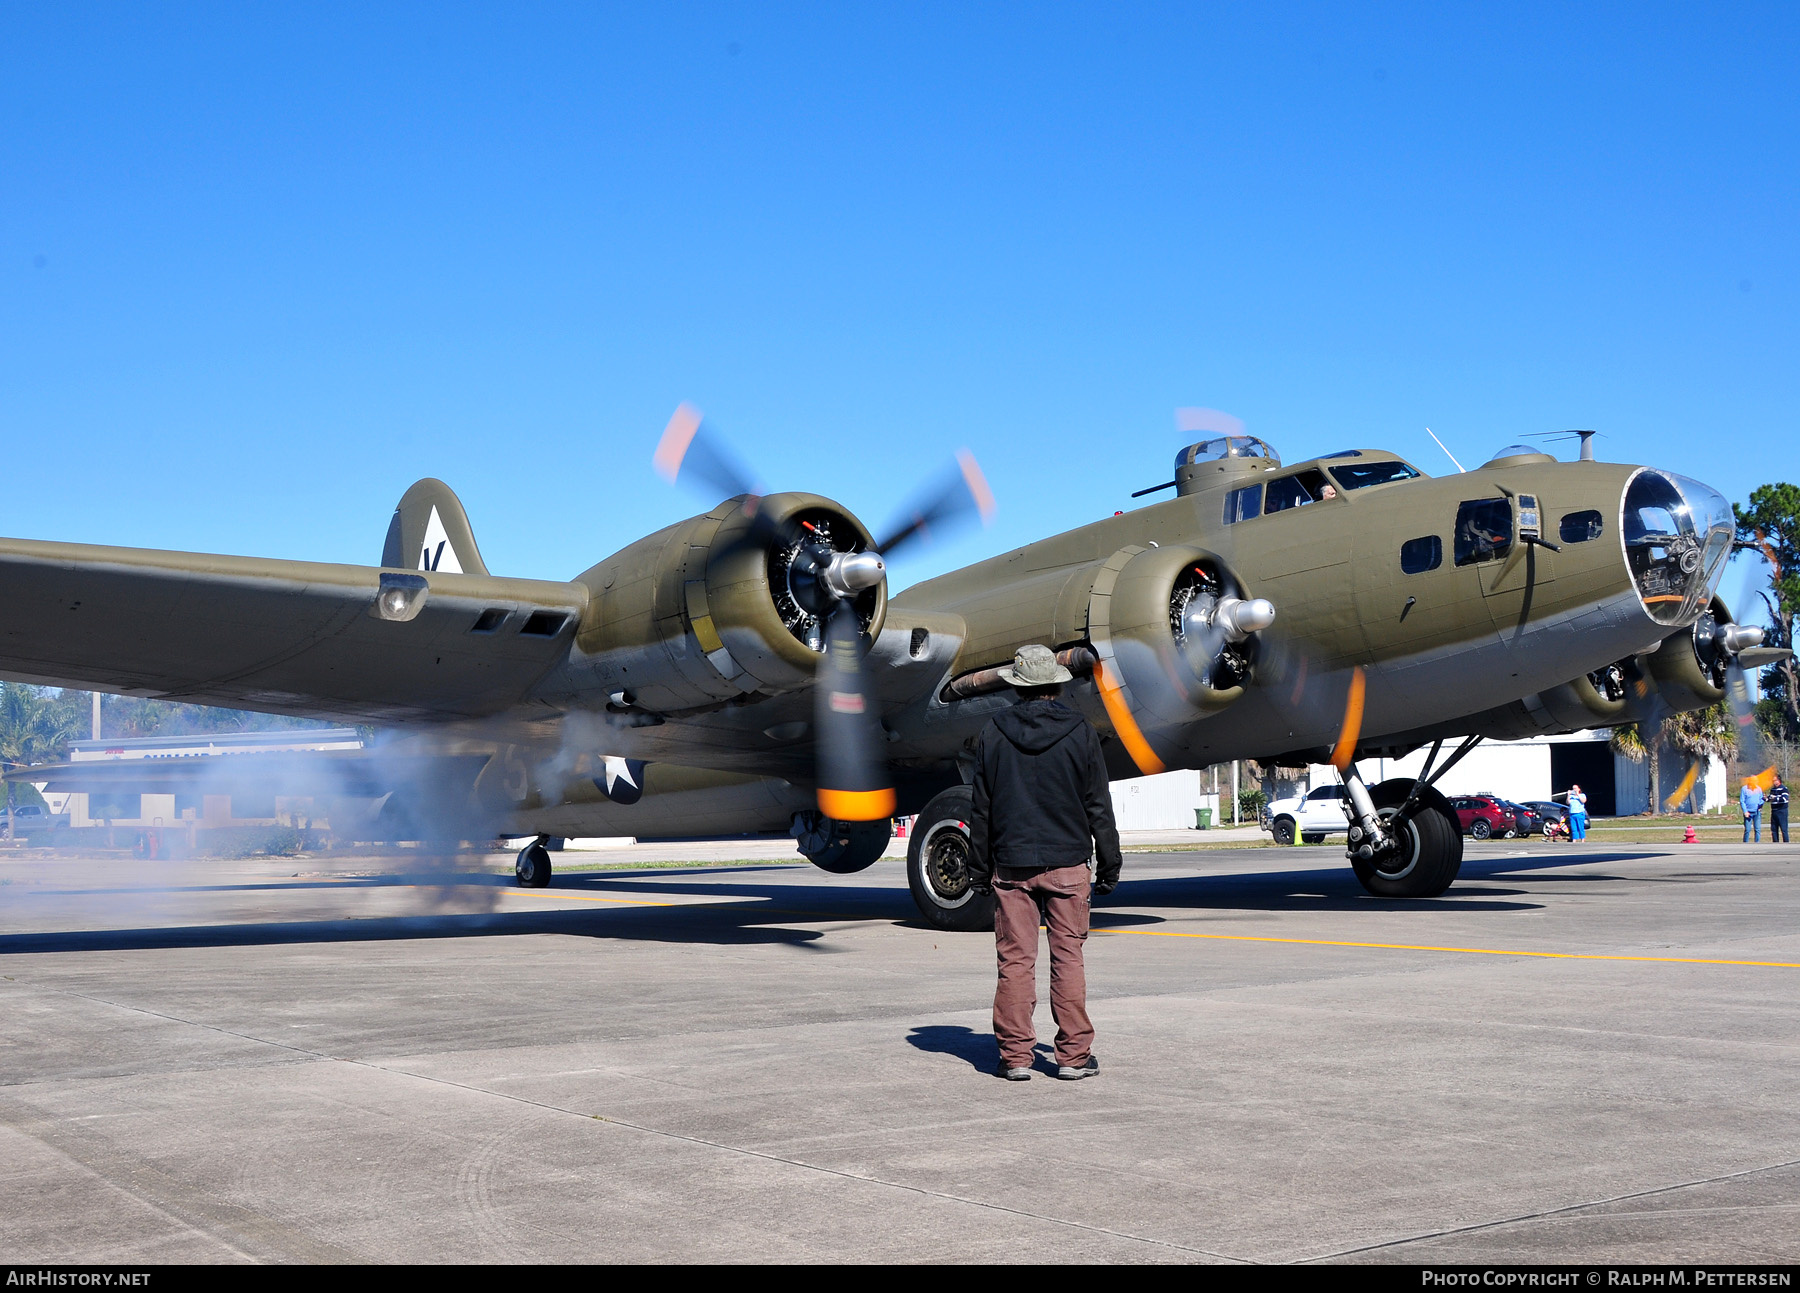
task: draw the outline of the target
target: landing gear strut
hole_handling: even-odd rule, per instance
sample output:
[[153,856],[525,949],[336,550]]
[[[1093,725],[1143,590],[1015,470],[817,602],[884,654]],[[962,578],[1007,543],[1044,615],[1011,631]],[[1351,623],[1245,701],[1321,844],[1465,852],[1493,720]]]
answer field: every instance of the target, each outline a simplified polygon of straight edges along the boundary
[[552,867],[547,844],[548,836],[540,836],[519,851],[515,866],[516,883],[521,887],[536,888],[548,887],[551,879]]

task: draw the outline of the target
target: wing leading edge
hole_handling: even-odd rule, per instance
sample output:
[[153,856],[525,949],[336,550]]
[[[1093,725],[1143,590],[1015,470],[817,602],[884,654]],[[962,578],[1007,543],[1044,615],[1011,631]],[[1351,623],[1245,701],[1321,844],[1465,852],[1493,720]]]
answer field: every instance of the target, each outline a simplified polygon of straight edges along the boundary
[[397,576],[416,591],[407,618],[381,618],[375,608],[384,583],[397,577],[378,568],[12,539],[0,541],[0,677],[15,681],[84,688],[195,703],[356,721],[451,720],[490,716],[517,704],[562,659],[589,597],[585,585],[433,571]]

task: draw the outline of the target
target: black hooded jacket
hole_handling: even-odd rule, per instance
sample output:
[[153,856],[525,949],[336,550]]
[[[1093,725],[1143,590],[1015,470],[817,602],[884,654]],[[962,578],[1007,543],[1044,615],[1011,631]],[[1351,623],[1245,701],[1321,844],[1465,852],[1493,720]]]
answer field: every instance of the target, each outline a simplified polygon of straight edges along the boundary
[[1098,849],[1097,882],[1116,883],[1121,873],[1122,859],[1099,734],[1080,715],[1053,699],[1024,701],[992,719],[980,737],[973,789],[971,880],[985,886],[991,882],[994,867],[1043,868],[1082,864]]

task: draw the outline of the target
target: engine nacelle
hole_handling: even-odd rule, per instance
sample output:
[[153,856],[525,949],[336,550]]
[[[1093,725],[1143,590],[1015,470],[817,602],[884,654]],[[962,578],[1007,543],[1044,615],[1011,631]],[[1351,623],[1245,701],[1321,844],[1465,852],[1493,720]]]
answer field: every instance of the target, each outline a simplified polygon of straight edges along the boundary
[[[805,493],[781,493],[754,500],[753,512],[741,497],[637,541],[579,576],[593,594],[577,633],[572,668],[589,675],[617,709],[663,713],[703,708],[755,694],[769,695],[799,689],[812,681],[824,647],[825,573],[808,552],[861,553],[873,548],[873,537],[853,514],[827,498]],[[887,608],[885,578],[855,594],[852,602],[865,635],[878,635]],[[854,568],[858,579],[879,568],[866,558]]]
[[1193,546],[1123,547],[1102,565],[1089,595],[1088,636],[1102,665],[1116,676],[1134,713],[1164,723],[1181,724],[1225,708],[1242,695],[1257,651],[1255,634],[1273,622],[1274,608],[1265,600],[1248,598],[1236,578],[1216,555]]
[[1663,702],[1676,713],[1707,708],[1724,699],[1727,693],[1727,670],[1731,655],[1726,640],[1733,625],[1723,602],[1715,598],[1706,612],[1702,613],[1688,630],[1667,637],[1658,650],[1647,658],[1648,668]]
[[1641,673],[1635,661],[1629,659],[1606,666],[1541,693],[1536,697],[1539,703],[1563,730],[1572,731],[1595,727],[1616,725],[1629,721],[1635,682],[1641,690]]

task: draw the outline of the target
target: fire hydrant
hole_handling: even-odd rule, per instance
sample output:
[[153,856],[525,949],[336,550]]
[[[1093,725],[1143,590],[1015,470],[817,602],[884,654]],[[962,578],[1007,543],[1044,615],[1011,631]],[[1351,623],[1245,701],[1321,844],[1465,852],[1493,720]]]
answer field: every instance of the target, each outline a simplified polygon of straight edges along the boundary
[[1685,844],[1698,843],[1694,824],[1687,824],[1684,836],[1681,842]]

